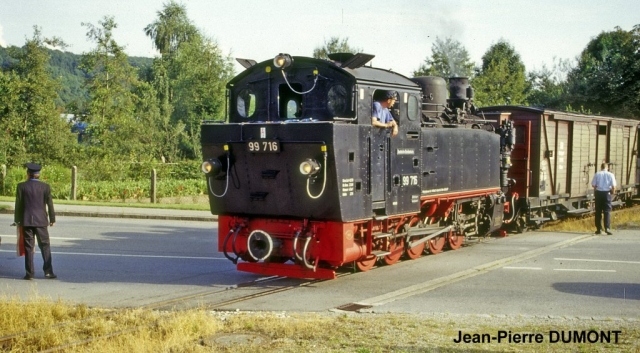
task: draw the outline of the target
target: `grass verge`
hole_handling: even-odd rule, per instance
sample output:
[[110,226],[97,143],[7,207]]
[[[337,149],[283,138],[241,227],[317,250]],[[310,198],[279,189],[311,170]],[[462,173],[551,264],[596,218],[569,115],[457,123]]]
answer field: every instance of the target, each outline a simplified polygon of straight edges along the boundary
[[[65,352],[268,352],[354,352],[361,353],[384,352],[482,352],[486,351],[535,352],[540,351],[605,352],[638,352],[640,348],[640,323],[636,320],[583,320],[564,318],[519,317],[435,314],[396,314],[354,313],[214,312],[201,309],[177,312],[159,312],[141,309],[112,312],[106,318],[104,310],[53,302],[41,298],[27,302],[10,299],[0,299],[0,331],[4,336],[31,330],[31,333],[14,341],[9,351],[21,352],[46,350],[61,346]],[[507,338],[486,343],[455,343],[460,331],[471,334],[486,334],[497,337],[502,330],[508,335],[531,333],[542,335],[542,342],[522,343],[509,342]],[[561,342],[552,342],[556,334],[588,334],[592,339],[604,333],[619,331],[617,343],[612,332],[608,342]],[[92,337],[99,338],[86,344],[78,344]]]
[[[584,218],[566,219],[550,223],[544,226],[542,230],[544,231],[573,232],[595,232],[594,216],[591,215]],[[620,229],[635,229],[640,228],[640,212],[638,207],[634,207],[632,208],[625,208],[613,211],[611,214],[611,225],[613,230]]]

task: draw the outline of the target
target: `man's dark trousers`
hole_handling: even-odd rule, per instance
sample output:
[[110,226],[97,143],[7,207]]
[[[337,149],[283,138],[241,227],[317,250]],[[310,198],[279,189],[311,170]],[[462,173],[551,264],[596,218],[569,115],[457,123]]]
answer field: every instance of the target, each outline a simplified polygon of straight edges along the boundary
[[34,275],[34,250],[36,237],[44,262],[43,269],[45,274],[52,273],[52,264],[50,248],[50,241],[47,227],[27,227],[23,227],[25,255],[25,269],[27,275],[33,277]]
[[612,200],[612,196],[609,191],[603,191],[595,190],[595,221],[597,230],[600,231],[602,230],[601,226],[602,214],[604,214],[604,222],[605,230],[610,230],[610,213],[612,209],[611,200]]

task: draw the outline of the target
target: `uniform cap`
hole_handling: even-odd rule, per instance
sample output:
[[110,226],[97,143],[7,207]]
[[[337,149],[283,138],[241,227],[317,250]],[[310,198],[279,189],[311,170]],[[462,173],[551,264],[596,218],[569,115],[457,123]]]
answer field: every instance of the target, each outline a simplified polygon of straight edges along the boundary
[[397,99],[397,96],[395,91],[387,91],[385,95],[386,100],[387,99],[391,99],[392,98]]
[[40,173],[41,167],[40,165],[33,163],[26,163],[25,165],[28,170],[28,172],[32,174],[36,174]]

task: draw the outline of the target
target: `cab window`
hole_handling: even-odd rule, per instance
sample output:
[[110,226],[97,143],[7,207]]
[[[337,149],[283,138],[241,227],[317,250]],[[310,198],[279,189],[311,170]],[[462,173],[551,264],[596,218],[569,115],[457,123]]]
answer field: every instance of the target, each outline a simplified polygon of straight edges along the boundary
[[255,111],[256,97],[254,93],[251,89],[242,89],[238,94],[236,102],[236,107],[238,115],[244,118],[250,118],[254,115]]

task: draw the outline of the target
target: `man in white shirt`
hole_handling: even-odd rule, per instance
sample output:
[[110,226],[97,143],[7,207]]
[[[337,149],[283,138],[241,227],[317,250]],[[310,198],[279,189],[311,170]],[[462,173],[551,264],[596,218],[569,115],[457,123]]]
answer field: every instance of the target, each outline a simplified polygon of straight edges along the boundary
[[601,165],[601,170],[595,174],[592,181],[592,185],[595,191],[595,218],[596,234],[601,234],[602,230],[601,224],[602,214],[604,214],[604,228],[607,235],[612,235],[610,228],[610,212],[612,208],[612,195],[614,194],[616,186],[616,180],[614,174],[608,171],[608,165],[604,161]]

